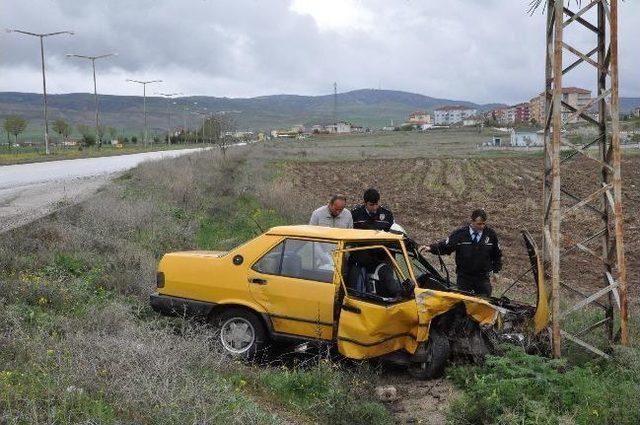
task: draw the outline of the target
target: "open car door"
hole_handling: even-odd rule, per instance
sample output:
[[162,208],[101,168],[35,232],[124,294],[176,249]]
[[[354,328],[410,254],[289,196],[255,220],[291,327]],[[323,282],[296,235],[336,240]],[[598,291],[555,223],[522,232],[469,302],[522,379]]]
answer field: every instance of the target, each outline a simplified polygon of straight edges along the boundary
[[542,261],[535,241],[528,231],[522,231],[522,233],[527,251],[529,257],[534,278],[537,288],[537,296],[535,313],[533,317],[534,331],[536,335],[538,334],[548,326],[549,320],[549,313],[548,296],[544,281],[544,270]]
[[344,296],[342,300],[338,324],[337,343],[339,352],[349,358],[360,359],[376,357],[403,349],[410,353],[414,353],[418,345],[418,333],[419,325],[417,306],[413,291],[408,288],[410,277],[404,274],[388,248],[382,245],[341,249],[334,254],[345,257],[357,251],[360,255],[382,256],[381,261],[382,266],[378,265],[374,274],[387,267],[387,278],[393,279],[394,288],[384,290],[353,281],[354,277],[376,281],[380,276],[371,277],[371,273],[367,276],[363,267],[351,258],[345,262],[344,272],[340,277]]

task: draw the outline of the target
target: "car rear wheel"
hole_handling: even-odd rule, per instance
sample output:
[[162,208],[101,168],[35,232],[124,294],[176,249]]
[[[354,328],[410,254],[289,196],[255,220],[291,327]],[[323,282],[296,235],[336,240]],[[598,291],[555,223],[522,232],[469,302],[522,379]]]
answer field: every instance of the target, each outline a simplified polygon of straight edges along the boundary
[[219,339],[223,349],[226,353],[235,358],[250,360],[254,359],[264,346],[266,341],[266,333],[264,325],[258,317],[251,312],[242,309],[230,308],[222,313],[218,318],[218,322],[220,331],[219,335]]
[[426,356],[427,360],[424,362],[414,362],[409,365],[408,371],[411,376],[418,379],[430,379],[437,378],[443,375],[450,352],[450,346],[448,338],[443,333],[436,329],[432,329],[426,344]]

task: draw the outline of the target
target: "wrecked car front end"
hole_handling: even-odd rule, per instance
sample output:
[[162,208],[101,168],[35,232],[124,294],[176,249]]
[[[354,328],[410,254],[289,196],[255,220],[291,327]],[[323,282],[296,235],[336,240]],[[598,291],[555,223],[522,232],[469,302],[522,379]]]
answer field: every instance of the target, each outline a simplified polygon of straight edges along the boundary
[[[546,294],[538,279],[537,268],[534,272],[538,286],[538,301],[536,306],[514,302],[505,298],[482,298],[452,288],[448,280],[440,275],[417,250],[414,242],[407,238],[398,244],[346,246],[336,253],[336,260],[352,266],[357,253],[368,253],[391,266],[399,283],[396,292],[382,296],[359,288],[350,280],[351,271],[345,272],[341,281],[344,293],[338,325],[337,342],[340,353],[352,359],[383,358],[409,366],[409,371],[418,378],[429,378],[441,375],[449,358],[465,358],[475,362],[483,362],[485,354],[495,353],[495,343],[501,339],[518,338],[523,335],[534,336],[546,328],[548,317]],[[541,266],[535,254],[532,258],[532,267]],[[537,254],[533,244],[530,248]]]

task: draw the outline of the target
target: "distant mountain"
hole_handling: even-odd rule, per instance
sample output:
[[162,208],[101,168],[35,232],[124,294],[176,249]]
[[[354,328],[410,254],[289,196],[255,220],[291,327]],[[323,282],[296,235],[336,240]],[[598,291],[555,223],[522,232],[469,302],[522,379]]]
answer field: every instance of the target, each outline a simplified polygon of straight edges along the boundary
[[[186,117],[188,126],[195,127],[201,118],[184,110],[184,106],[202,111],[228,111],[233,114],[240,128],[261,129],[287,127],[297,124],[311,125],[332,123],[334,115],[334,95],[312,96],[284,95],[274,95],[249,98],[223,98],[203,96],[184,97],[175,100],[176,104],[171,104],[171,126],[183,125]],[[436,107],[457,104],[471,106],[483,111],[493,108],[497,104],[479,105],[471,102],[437,98],[400,91],[364,89],[337,94],[337,119],[348,121],[367,127],[378,128],[393,122],[398,123],[406,119],[408,114],[416,110],[432,111]],[[138,128],[143,126],[142,97],[126,96],[100,95],[100,108],[101,120],[105,125],[127,129]],[[62,117],[74,123],[91,124],[94,116],[93,95],[84,93],[48,95],[48,103],[51,120]],[[42,114],[42,95],[31,93],[3,92],[0,96],[0,119],[9,114],[19,114],[32,121],[40,121]],[[169,119],[167,100],[159,97],[147,97],[148,122],[151,128],[162,129],[167,127]]]
[[636,108],[640,107],[640,97],[619,97],[620,107],[620,112],[624,114],[632,113]]
[[[185,107],[209,112],[228,111],[234,116],[239,128],[246,129],[269,129],[302,124],[307,125],[332,123],[334,115],[334,95],[312,96],[286,95],[273,95],[250,98],[236,98],[197,96],[178,98],[171,104],[165,99],[151,96],[147,98],[148,119],[150,128],[160,130],[166,129],[170,118],[172,127],[184,125],[185,118],[190,128],[195,128],[201,120],[198,115],[185,111]],[[414,110],[431,110],[440,106],[459,104],[476,108],[481,111],[490,110],[504,104],[490,104],[480,105],[467,101],[436,98],[402,91],[364,89],[337,94],[337,120],[344,120],[367,127],[378,128],[393,122],[400,123]],[[106,125],[126,130],[140,129],[143,125],[142,96],[128,96],[100,95],[101,122]],[[49,110],[51,121],[61,116],[74,124],[82,123],[91,125],[94,118],[93,95],[85,93],[48,95]],[[0,120],[10,114],[18,114],[28,119],[34,124],[42,120],[42,95],[31,93],[3,92],[0,96]],[[627,112],[640,105],[640,98],[621,98],[621,112]]]

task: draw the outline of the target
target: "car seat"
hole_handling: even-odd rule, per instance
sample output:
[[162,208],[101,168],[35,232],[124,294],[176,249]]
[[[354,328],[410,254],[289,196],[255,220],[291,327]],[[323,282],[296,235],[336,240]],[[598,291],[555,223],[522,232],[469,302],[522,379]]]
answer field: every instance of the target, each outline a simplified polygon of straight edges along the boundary
[[346,284],[348,289],[352,289],[357,292],[363,293],[366,292],[367,278],[366,268],[363,267],[355,263],[350,263],[348,267],[348,271],[346,275]]
[[401,296],[403,292],[403,289],[398,280],[392,266],[388,262],[379,263],[369,278],[374,288],[375,293],[380,296],[393,298]]
[[302,265],[302,261],[301,257],[297,254],[293,253],[286,253],[283,258],[281,273],[283,276],[298,277],[302,277],[303,271]]

